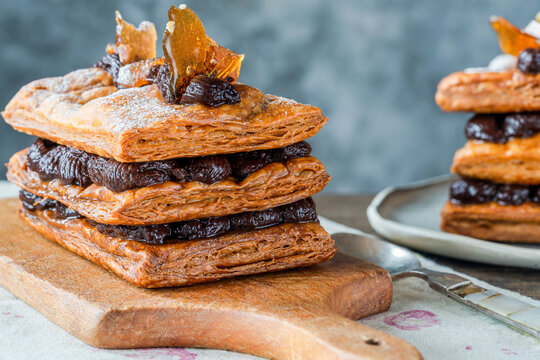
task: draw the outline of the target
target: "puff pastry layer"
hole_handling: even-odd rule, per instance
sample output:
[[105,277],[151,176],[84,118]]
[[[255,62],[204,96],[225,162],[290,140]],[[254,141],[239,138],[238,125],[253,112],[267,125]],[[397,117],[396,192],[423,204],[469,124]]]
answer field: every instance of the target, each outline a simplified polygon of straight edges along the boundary
[[8,180],[20,187],[39,196],[54,199],[61,202],[86,217],[100,223],[132,225],[147,225],[226,215],[248,211],[257,211],[293,202],[310,196],[322,190],[331,179],[324,167],[315,157],[296,158],[283,163],[271,163],[241,181],[230,179],[209,185],[198,182],[171,182],[117,193],[95,184],[85,188],[73,185],[63,185],[57,180],[42,182],[37,173],[27,168],[26,149],[12,156],[8,165]]
[[52,141],[123,162],[137,162],[230,153],[284,147],[315,135],[327,121],[318,108],[271,95],[266,95],[255,88],[240,84],[234,84],[241,97],[241,103],[234,105],[225,105],[213,108],[202,105],[173,105],[165,103],[154,85],[118,90],[113,86],[112,78],[103,70],[96,68],[78,70],[61,77],[41,79],[25,85],[9,103],[2,114],[7,123],[20,131],[48,139]]
[[535,185],[540,184],[540,134],[537,134],[531,138],[519,139],[513,139],[504,144],[498,144],[474,141],[468,141],[464,147],[458,150],[455,154],[451,171],[460,175],[466,177],[488,180],[499,183],[511,183],[529,185]]
[[56,220],[39,211],[31,213],[23,209],[19,213],[27,223],[41,234],[74,252],[115,273],[135,285],[148,288],[180,286],[213,281],[224,278],[280,270],[317,264],[331,258],[337,250],[330,236],[318,223],[284,224],[248,232],[238,232],[212,238],[164,245],[146,245],[138,242],[106,236],[89,225],[85,219]]
[[458,72],[451,74],[442,79],[438,86],[435,99],[443,111],[461,111],[483,113],[493,113],[535,111],[540,110],[540,75],[525,75],[518,70],[511,71],[474,73]]
[[501,205],[494,203],[466,205],[457,205],[447,201],[441,213],[442,218],[441,229],[448,232],[464,235],[486,240],[504,242],[536,243],[540,243],[540,206],[533,203],[528,203],[518,206],[511,206]]

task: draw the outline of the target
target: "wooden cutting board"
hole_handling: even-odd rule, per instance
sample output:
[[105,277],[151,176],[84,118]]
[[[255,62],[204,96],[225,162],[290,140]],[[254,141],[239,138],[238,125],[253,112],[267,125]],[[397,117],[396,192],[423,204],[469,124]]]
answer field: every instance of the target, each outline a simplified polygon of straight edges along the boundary
[[20,203],[17,199],[0,200],[0,285],[11,292],[67,331],[94,346],[104,348],[178,347],[199,347],[225,349],[278,359],[417,359],[421,357],[414,347],[402,340],[351,321],[385,310],[391,301],[392,283],[388,274],[381,268],[341,254],[327,263],[309,268],[221,281],[215,283],[179,288],[157,289],[141,289],[46,239],[24,224],[16,214]]

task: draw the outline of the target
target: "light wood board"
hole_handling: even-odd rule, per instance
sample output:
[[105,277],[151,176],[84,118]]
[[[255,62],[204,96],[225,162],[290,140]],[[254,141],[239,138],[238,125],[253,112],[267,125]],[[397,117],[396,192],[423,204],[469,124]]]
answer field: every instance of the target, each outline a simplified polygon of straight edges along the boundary
[[384,310],[390,306],[392,285],[389,275],[382,269],[342,254],[324,264],[308,268],[240,278],[181,288],[155,289],[141,289],[129,284],[122,279],[44,238],[27,226],[16,214],[19,204],[17,198],[0,201],[0,284],[64,329],[93,346],[106,348],[177,347],[201,347],[232,350],[277,359],[417,359],[421,357],[414,347],[402,340],[352,321]]

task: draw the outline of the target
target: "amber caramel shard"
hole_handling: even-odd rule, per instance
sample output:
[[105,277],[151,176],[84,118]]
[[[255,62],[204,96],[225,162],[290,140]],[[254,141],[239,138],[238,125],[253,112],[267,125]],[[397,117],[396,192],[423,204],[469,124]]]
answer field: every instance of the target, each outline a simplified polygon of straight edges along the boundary
[[137,28],[123,19],[119,11],[116,11],[116,38],[115,45],[110,44],[107,48],[107,53],[115,53],[119,55],[122,64],[128,64],[137,61],[156,58],[156,47],[157,35],[155,27],[153,23],[146,21],[141,22]]
[[540,48],[540,43],[538,39],[533,36],[522,31],[519,28],[512,24],[502,17],[496,16],[492,16],[490,19],[490,23],[497,34],[501,50],[505,53],[516,56],[522,51],[528,48]]
[[169,10],[169,18],[163,38],[163,49],[166,61],[171,71],[171,91],[177,98],[181,96],[191,80],[197,75],[206,74],[231,82],[237,81],[243,56],[218,45],[211,39],[207,37],[203,24],[194,12],[184,5],[178,7],[172,6]]
[[213,56],[211,62],[214,66],[209,75],[230,82],[238,81],[242,62],[244,58],[244,55],[235,53],[224,47],[216,44],[214,40],[207,38],[210,45],[209,45],[212,50]]

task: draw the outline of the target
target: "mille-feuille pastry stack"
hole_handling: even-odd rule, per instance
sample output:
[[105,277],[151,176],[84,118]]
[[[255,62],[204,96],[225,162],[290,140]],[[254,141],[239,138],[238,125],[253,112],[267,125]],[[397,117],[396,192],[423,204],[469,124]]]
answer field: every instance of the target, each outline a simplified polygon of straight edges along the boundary
[[505,54],[494,59],[488,68],[472,69],[451,74],[440,82],[436,96],[437,103],[445,111],[470,111],[476,113],[466,124],[465,133],[468,140],[465,146],[456,152],[451,170],[461,177],[451,185],[450,198],[442,212],[442,230],[492,241],[540,243],[540,30],[539,16],[536,21],[532,21],[523,31],[500,17],[492,17],[491,23],[498,35],[501,48]]
[[141,287],[181,286],[236,276],[281,270],[320,263],[332,257],[337,250],[328,233],[319,224],[314,204],[310,197],[324,188],[330,178],[322,164],[310,154],[311,148],[304,140],[316,134],[327,121],[318,108],[271,95],[237,82],[243,56],[220,46],[207,36],[199,19],[188,7],[171,7],[163,40],[164,58],[156,58],[156,31],[153,24],[144,21],[137,29],[117,15],[116,43],[107,47],[107,55],[92,68],[78,70],[61,77],[38,80],[23,87],[10,102],[2,114],[5,120],[17,130],[39,137],[30,147],[13,155],[8,164],[8,179],[21,187],[21,217],[32,227],[46,237]]

